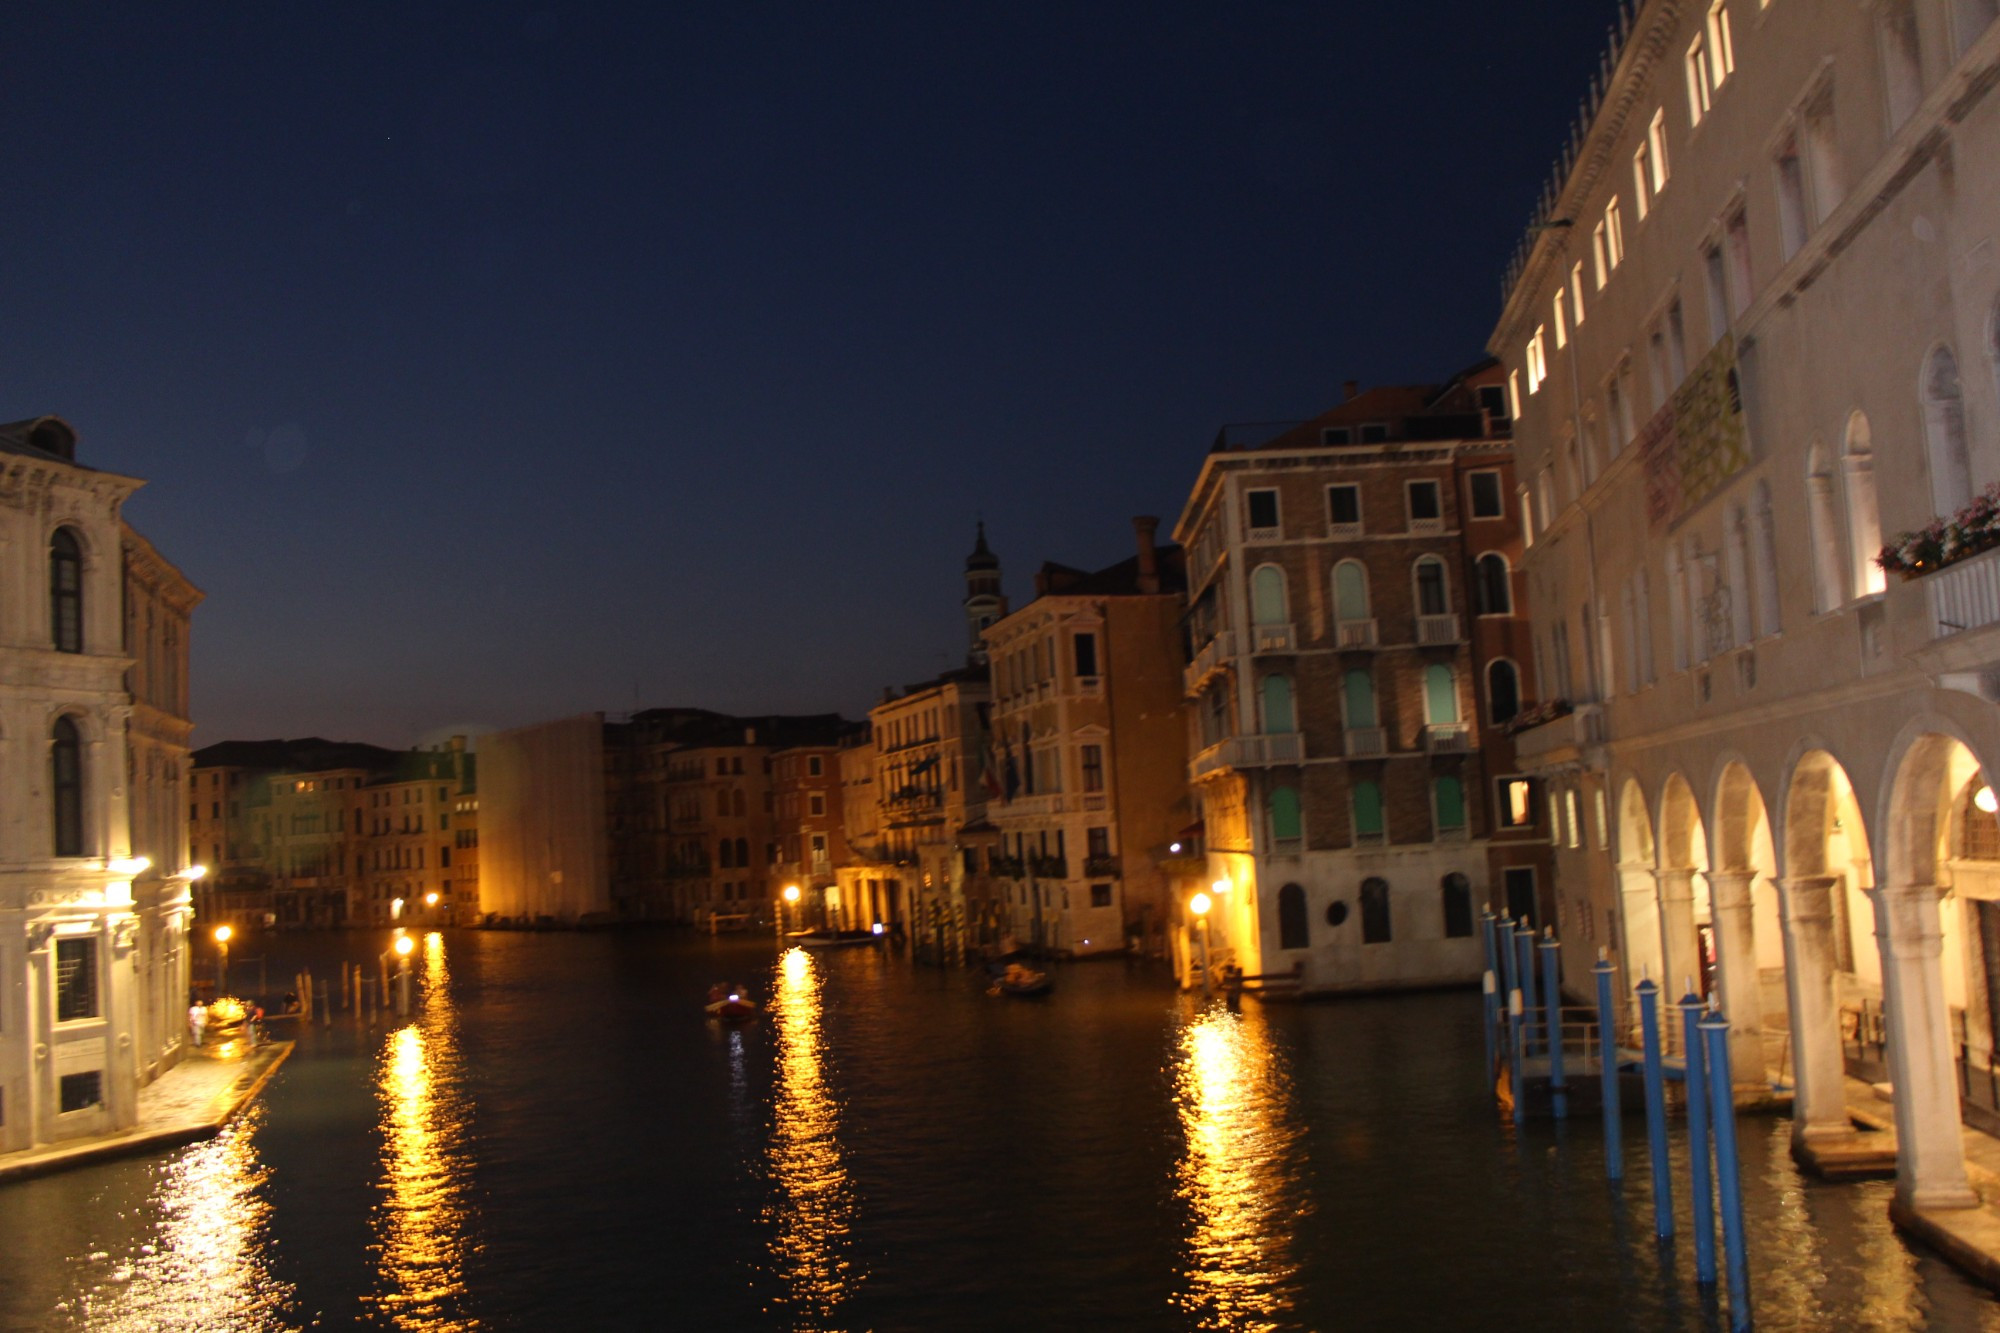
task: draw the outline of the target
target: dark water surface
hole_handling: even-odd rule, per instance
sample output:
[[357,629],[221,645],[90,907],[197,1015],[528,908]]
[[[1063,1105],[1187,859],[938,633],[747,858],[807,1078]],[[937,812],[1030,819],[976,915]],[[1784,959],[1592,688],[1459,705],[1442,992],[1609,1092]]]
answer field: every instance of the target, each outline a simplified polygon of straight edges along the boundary
[[[989,999],[971,975],[914,968],[872,951],[778,957],[770,944],[667,936],[452,933],[424,938],[425,1005],[412,1022],[310,1028],[257,1109],[214,1142],[0,1189],[0,1326],[37,1329],[496,1328],[911,1329],[1707,1329],[1719,1316],[1693,1285],[1687,1239],[1666,1262],[1653,1242],[1638,1122],[1624,1194],[1606,1188],[1595,1121],[1513,1135],[1481,1088],[1478,998],[1466,992],[1226,1012],[1173,994],[1155,973],[1113,962],[1065,967],[1046,1002]],[[1890,1232],[1885,1184],[1832,1187],[1800,1180],[1785,1151],[1788,1121],[1743,1121],[1757,1327],[1769,1330],[2000,1329],[2000,1305]],[[757,1023],[723,1030],[698,1017],[707,984],[725,976],[748,981],[770,1008]],[[356,936],[280,940],[271,975],[363,956],[379,943]]]

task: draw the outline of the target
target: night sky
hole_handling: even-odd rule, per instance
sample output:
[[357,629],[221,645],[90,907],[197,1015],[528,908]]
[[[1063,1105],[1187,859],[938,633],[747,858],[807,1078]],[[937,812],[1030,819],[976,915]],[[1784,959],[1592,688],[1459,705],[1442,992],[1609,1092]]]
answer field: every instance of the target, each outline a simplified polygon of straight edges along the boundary
[[133,6],[71,2],[9,7],[0,168],[12,195],[0,239],[0,421],[57,413],[79,429],[83,462],[149,479],[127,515],[207,593],[193,637],[196,741],[310,733],[396,745],[586,711],[677,704],[741,711],[865,711],[885,684],[923,679],[962,658],[961,564],[982,515],[1018,605],[1044,559],[1095,568],[1130,553],[1132,514],[1175,515],[1223,422],[1306,418],[1337,403],[1342,382],[1431,381],[1478,358],[1498,309],[1498,279],[1601,48],[1611,3],[1342,5],[1310,4],[463,6]]

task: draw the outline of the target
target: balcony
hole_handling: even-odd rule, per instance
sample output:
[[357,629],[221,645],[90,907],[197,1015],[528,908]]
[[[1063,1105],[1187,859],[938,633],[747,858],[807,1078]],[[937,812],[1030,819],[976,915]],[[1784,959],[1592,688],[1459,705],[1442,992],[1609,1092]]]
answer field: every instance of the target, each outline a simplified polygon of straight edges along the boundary
[[1069,877],[1066,857],[1031,855],[1027,858],[1028,868],[1032,875],[1038,878],[1065,880]]
[[1118,857],[1109,855],[1087,857],[1083,864],[1083,874],[1089,878],[1117,878],[1122,876],[1122,869]]
[[1417,617],[1417,635],[1416,640],[1419,645],[1444,645],[1455,644],[1463,640],[1459,616],[1454,613],[1433,615],[1421,615]]
[[1378,645],[1377,622],[1372,618],[1343,620],[1336,622],[1336,646],[1341,649],[1373,649]]
[[1303,737],[1298,732],[1266,735],[1252,735],[1227,738],[1201,752],[1189,764],[1190,781],[1227,769],[1298,763],[1303,759]]
[[1282,528],[1278,526],[1250,526],[1245,529],[1245,541],[1252,543],[1274,543],[1283,540]]
[[1411,517],[1408,521],[1408,534],[1413,535],[1441,535],[1446,531],[1443,517],[1431,517],[1427,518]]
[[1570,706],[1564,701],[1553,701],[1523,715],[1530,719],[1541,710],[1566,709],[1547,721],[1518,729],[1512,728],[1517,759],[1526,767],[1575,761],[1585,748],[1604,745],[1607,734],[1602,706],[1595,704]]
[[1470,727],[1464,723],[1427,724],[1423,729],[1423,742],[1425,751],[1431,755],[1467,753],[1470,749]]
[[1074,807],[1063,793],[1050,794],[1020,796],[997,806],[989,806],[989,815],[1014,818],[1039,818],[1063,813]]
[[1256,654],[1287,653],[1295,651],[1294,626],[1290,623],[1253,625],[1251,630],[1252,640],[1252,652]]
[[1235,655],[1233,632],[1223,631],[1215,636],[1197,652],[1193,660],[1184,670],[1184,694],[1191,696],[1197,693],[1212,675],[1225,668],[1229,660]]
[[1330,522],[1328,526],[1328,538],[1332,540],[1358,540],[1364,535],[1363,524],[1358,521],[1353,522]]
[[994,876],[1002,878],[1019,879],[1025,876],[1025,863],[1019,858],[1003,856],[998,854],[991,854],[988,861],[989,872]]
[[1382,757],[1387,752],[1385,728],[1377,727],[1350,727],[1345,730],[1343,737],[1345,756],[1350,759]]
[[1081,809],[1085,812],[1096,812],[1105,810],[1107,806],[1107,795],[1101,791],[1083,793],[1080,802]]
[[1939,639],[2000,623],[2000,548],[1949,565],[1922,579],[1933,639]]

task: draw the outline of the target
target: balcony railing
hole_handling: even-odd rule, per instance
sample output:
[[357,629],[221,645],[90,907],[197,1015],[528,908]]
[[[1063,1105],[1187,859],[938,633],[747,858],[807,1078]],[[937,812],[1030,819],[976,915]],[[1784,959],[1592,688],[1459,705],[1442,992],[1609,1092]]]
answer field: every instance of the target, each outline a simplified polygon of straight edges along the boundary
[[1950,565],[1922,579],[1934,638],[1942,638],[2000,622],[2000,549],[1995,549]]
[[1252,526],[1245,529],[1245,540],[1251,542],[1276,542],[1282,540],[1283,535],[1282,528],[1277,526],[1265,527],[1258,527]]
[[1412,535],[1437,535],[1445,532],[1445,524],[1442,517],[1421,518],[1411,517],[1408,521],[1408,533]]
[[1189,763],[1190,778],[1195,779],[1227,768],[1252,767],[1300,762],[1303,757],[1303,736],[1297,732],[1227,738],[1203,751]]
[[1040,817],[1064,813],[1074,807],[1069,798],[1060,792],[1050,794],[1018,796],[1011,800],[996,806],[989,806],[989,813],[1015,817]]
[[1442,724],[1429,724],[1424,727],[1423,737],[1425,750],[1431,754],[1446,754],[1463,753],[1469,750],[1469,726],[1463,723],[1446,723]]
[[1290,623],[1252,625],[1252,653],[1288,653],[1295,650],[1294,626]]
[[1107,795],[1102,792],[1090,792],[1082,795],[1080,799],[1081,809],[1086,812],[1104,811],[1107,807]]
[[1065,857],[1032,855],[1028,858],[1028,867],[1032,874],[1039,878],[1068,879],[1067,861]]
[[1210,675],[1224,667],[1229,659],[1234,656],[1234,632],[1224,631],[1215,636],[1197,652],[1193,660],[1184,670],[1184,693],[1191,695],[1197,692]]
[[1370,649],[1378,646],[1377,624],[1374,618],[1341,620],[1336,623],[1336,642],[1338,647],[1344,649]]
[[1087,857],[1083,863],[1083,872],[1086,877],[1097,878],[1113,878],[1120,877],[1122,872],[1119,859],[1114,855]]
[[1385,728],[1377,727],[1352,727],[1345,729],[1343,736],[1345,756],[1349,758],[1366,758],[1379,757],[1387,753]]
[[1459,615],[1453,613],[1433,615],[1420,615],[1417,619],[1417,642],[1421,645],[1436,645],[1458,643],[1462,638]]
[[1019,858],[996,855],[990,855],[988,864],[990,873],[996,877],[1018,879],[1024,877],[1025,867],[1023,860]]
[[1362,522],[1330,522],[1328,526],[1328,537],[1332,540],[1353,540],[1361,538],[1364,534]]

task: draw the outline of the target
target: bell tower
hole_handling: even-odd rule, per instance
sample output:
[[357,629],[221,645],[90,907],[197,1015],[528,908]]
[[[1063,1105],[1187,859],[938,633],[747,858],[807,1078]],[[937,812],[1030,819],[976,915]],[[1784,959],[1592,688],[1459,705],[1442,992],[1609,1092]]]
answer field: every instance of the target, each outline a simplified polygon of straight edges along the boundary
[[982,635],[985,629],[1007,614],[1007,602],[1001,590],[1001,572],[998,558],[988,549],[982,520],[978,526],[975,548],[965,561],[966,596],[963,603],[969,634],[968,663],[984,667],[988,659]]

